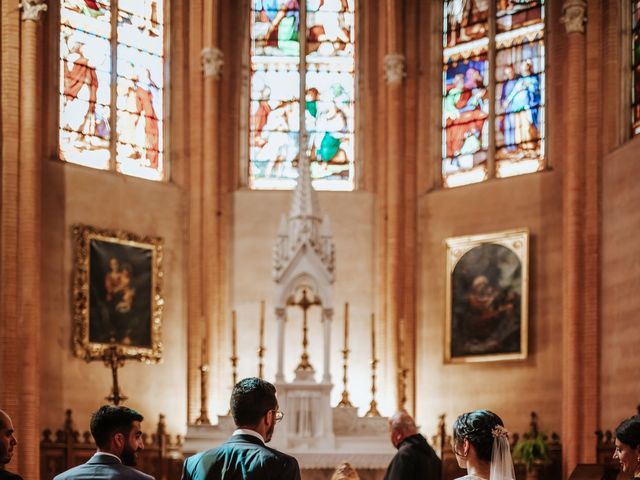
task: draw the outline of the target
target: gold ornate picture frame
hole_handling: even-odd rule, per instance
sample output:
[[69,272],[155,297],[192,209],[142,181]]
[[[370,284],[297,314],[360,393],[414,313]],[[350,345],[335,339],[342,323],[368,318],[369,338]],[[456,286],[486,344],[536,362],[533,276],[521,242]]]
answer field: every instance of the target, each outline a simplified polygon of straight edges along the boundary
[[529,284],[528,263],[529,232],[526,228],[479,235],[446,238],[446,313],[444,363],[460,363],[526,359],[528,352],[528,288]]
[[162,316],[164,304],[163,293],[163,239],[158,237],[140,236],[126,231],[98,229],[87,225],[75,224],[73,228],[75,263],[73,279],[74,324],[73,347],[75,355],[88,361],[104,359],[105,351],[115,345],[121,358],[135,359],[149,363],[158,363],[162,357]]

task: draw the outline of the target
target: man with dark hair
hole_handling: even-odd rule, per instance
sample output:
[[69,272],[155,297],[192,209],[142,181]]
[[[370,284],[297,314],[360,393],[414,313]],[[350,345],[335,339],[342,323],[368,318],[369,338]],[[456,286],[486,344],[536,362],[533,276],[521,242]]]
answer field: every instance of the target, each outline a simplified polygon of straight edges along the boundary
[[103,406],[92,415],[90,425],[91,432],[97,447],[97,451],[89,461],[57,475],[53,480],[81,479],[104,480],[114,479],[137,480],[154,480],[154,478],[133,468],[136,464],[137,451],[143,449],[141,423],[143,416],[135,410],[126,407],[125,406]]
[[433,480],[441,480],[441,461],[423,436],[418,433],[417,427],[412,417],[404,411],[393,415],[389,421],[390,436],[392,444],[399,450],[392,460],[385,474],[384,480],[410,480],[414,479]]
[[13,426],[12,421],[8,414],[2,410],[0,410],[0,480],[23,480],[20,476],[12,473],[6,470],[6,466],[10,461],[13,455],[13,450],[17,443]]
[[195,455],[185,459],[182,480],[242,480],[246,479],[257,480],[267,479],[300,480],[299,466],[295,458],[268,447],[264,444],[271,440],[276,423],[282,419],[283,413],[279,411],[275,387],[270,383],[257,378],[246,378],[237,383],[233,389],[230,403],[232,416],[237,427],[230,439],[218,447]]

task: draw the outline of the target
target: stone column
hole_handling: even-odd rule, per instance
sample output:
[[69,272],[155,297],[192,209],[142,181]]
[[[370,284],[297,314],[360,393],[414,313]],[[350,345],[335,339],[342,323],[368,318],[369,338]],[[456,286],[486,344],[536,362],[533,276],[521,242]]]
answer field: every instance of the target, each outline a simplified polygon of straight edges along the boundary
[[[16,416],[21,407],[19,387],[20,383],[21,349],[17,339],[20,330],[18,300],[20,288],[18,284],[19,262],[17,252],[19,243],[18,234],[19,212],[19,164],[20,154],[18,141],[4,141],[2,145],[0,177],[2,183],[0,217],[0,359],[0,404],[13,418],[16,428],[20,427],[19,420]],[[20,11],[16,8],[17,2],[2,1],[0,5],[0,30],[2,46],[0,84],[0,96],[2,102],[0,127],[3,139],[15,139],[19,138],[20,112]],[[20,449],[17,449],[12,462],[9,466],[12,470],[17,468],[21,458]]]
[[18,417],[21,455],[17,466],[23,478],[39,478],[39,438],[40,386],[39,381],[40,339],[41,233],[41,123],[41,103],[39,73],[41,37],[40,13],[47,9],[47,5],[40,2],[23,0],[21,4],[22,11],[21,38],[20,113],[19,147],[20,151],[19,170],[18,249],[14,254],[29,261],[21,262],[18,274],[19,283],[18,334],[21,356],[19,388],[20,407]]
[[397,404],[400,386],[397,375],[398,363],[398,334],[399,320],[402,316],[402,272],[403,208],[402,141],[401,112],[403,85],[403,79],[405,75],[405,57],[399,51],[397,13],[403,7],[394,0],[386,0],[387,32],[387,53],[384,58],[384,65],[387,88],[387,147],[386,151],[387,169],[387,254],[386,261],[387,269],[386,316],[385,320],[388,339],[386,343],[390,351],[387,357],[390,361],[385,371],[392,373],[388,380],[394,379],[395,384],[394,393]]
[[188,306],[188,363],[187,382],[188,396],[187,419],[188,423],[194,423],[199,416],[201,404],[200,377],[200,368],[203,356],[202,349],[204,334],[203,288],[202,263],[204,252],[202,246],[202,167],[202,103],[203,89],[201,52],[199,48],[202,44],[203,16],[203,7],[202,0],[195,0],[189,3],[188,43],[189,61],[188,87],[189,93],[189,134],[187,139],[188,149],[188,249],[188,286],[187,290]]
[[333,315],[333,309],[326,308],[322,310],[322,318],[324,338],[324,358],[322,383],[331,383],[330,365],[331,355],[331,330]]
[[205,0],[203,20],[203,43],[205,47],[201,50],[203,85],[203,119],[201,183],[202,201],[201,219],[202,231],[202,254],[201,263],[203,283],[202,288],[202,305],[204,321],[204,334],[208,342],[214,379],[221,379],[227,365],[225,361],[229,351],[225,341],[226,335],[225,327],[227,323],[223,309],[222,263],[220,259],[222,248],[220,221],[220,192],[222,184],[220,177],[219,124],[219,92],[223,61],[222,51],[218,48],[219,8],[217,0]]
[[583,435],[582,424],[584,417],[582,390],[583,386],[581,360],[583,356],[582,334],[583,324],[583,260],[584,218],[583,212],[584,190],[584,147],[585,125],[584,121],[585,41],[584,29],[587,4],[585,0],[564,0],[562,21],[566,29],[566,69],[564,73],[567,85],[574,86],[566,91],[564,123],[566,135],[563,163],[563,376],[563,413],[562,417],[563,461],[564,478],[568,477],[579,461]]
[[276,382],[285,382],[284,369],[284,360],[285,338],[285,332],[286,312],[285,308],[277,308],[275,312],[276,313],[277,331],[277,349],[278,353],[276,377],[275,378]]

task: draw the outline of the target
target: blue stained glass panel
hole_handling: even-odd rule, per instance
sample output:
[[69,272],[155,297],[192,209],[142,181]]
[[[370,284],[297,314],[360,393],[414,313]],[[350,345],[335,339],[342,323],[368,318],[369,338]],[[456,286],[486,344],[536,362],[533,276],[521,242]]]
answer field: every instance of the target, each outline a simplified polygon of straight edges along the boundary
[[537,31],[528,27],[521,30],[528,32],[520,36],[497,37],[496,67],[495,71],[496,83],[496,98],[495,102],[496,120],[495,128],[496,160],[496,176],[525,173],[541,170],[544,166],[544,118],[545,80],[543,31],[541,23]]

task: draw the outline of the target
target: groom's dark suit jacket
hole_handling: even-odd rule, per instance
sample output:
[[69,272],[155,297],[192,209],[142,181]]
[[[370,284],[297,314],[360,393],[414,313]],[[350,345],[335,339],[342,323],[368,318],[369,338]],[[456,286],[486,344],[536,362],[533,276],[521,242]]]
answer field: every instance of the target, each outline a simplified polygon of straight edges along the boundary
[[184,464],[182,480],[267,480],[271,479],[288,480],[300,480],[300,473],[298,464],[295,458],[264,445],[261,440],[253,436],[240,434],[233,436],[219,447],[200,453],[186,459]]

